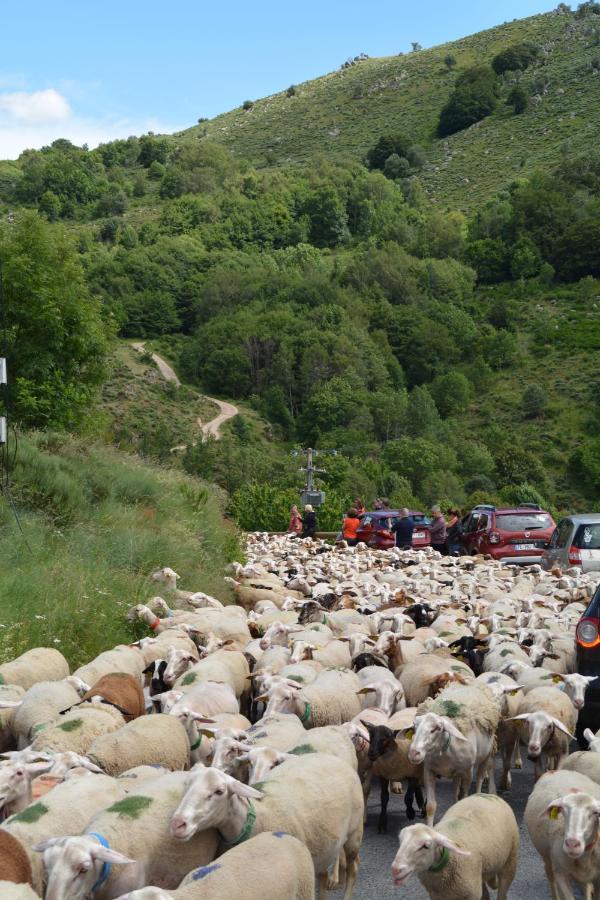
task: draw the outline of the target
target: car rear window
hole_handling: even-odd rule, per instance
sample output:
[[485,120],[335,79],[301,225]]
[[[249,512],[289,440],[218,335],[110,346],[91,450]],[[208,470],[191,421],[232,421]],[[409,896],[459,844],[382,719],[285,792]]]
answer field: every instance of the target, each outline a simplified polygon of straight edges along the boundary
[[424,515],[413,515],[412,517],[415,524],[421,525],[423,526],[427,526],[431,524],[431,519]]
[[591,524],[580,525],[577,531],[573,543],[576,548],[590,550],[600,550],[600,522]]
[[496,527],[501,530],[511,532],[517,532],[535,530],[548,529],[552,527],[552,519],[548,514],[542,513],[534,514],[496,514]]

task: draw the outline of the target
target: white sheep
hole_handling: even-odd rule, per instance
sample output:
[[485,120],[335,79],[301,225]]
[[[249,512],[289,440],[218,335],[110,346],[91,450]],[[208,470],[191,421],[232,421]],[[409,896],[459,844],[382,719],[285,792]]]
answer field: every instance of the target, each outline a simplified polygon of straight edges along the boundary
[[101,735],[115,731],[125,725],[125,718],[115,707],[97,702],[75,707],[67,713],[46,724],[43,729],[39,730],[31,744],[31,750],[58,752],[71,751],[85,755],[95,739]]
[[216,861],[208,865],[190,872],[177,890],[166,892],[158,888],[148,887],[121,896],[118,900],[213,900],[236,897],[243,883],[244,900],[314,900],[314,868],[310,854],[305,845],[291,835],[281,831],[265,832],[229,850]]
[[577,719],[577,712],[566,694],[553,687],[535,688],[524,696],[519,708],[519,714],[513,717],[513,721],[528,723],[520,739],[523,744],[527,743],[529,757],[535,760],[534,772],[536,780],[549,768],[558,768],[561,761],[567,754],[570,740],[572,739]]
[[263,780],[274,769],[288,759],[311,753],[325,753],[340,759],[356,770],[357,766],[357,759],[353,744],[346,730],[341,726],[325,726],[312,729],[302,742],[287,752],[275,749],[268,746],[251,746],[245,745],[245,752],[238,758],[238,762],[248,763],[248,783],[252,785]]
[[533,843],[542,858],[546,874],[553,897],[573,898],[571,879],[584,885],[586,898],[591,897],[590,889],[593,883],[595,894],[600,870],[600,849],[598,845],[598,825],[600,814],[600,787],[584,775],[574,771],[562,771],[543,774],[539,779],[529,797],[524,815],[524,820]]
[[389,717],[395,712],[406,707],[403,686],[388,669],[378,666],[366,666],[356,674],[361,684],[360,692],[363,709],[374,707],[383,709]]
[[67,677],[70,672],[67,661],[61,653],[54,648],[39,647],[29,650],[20,656],[10,661],[0,665],[0,684],[13,684],[18,685],[27,690],[40,681],[58,681]]
[[22,749],[30,744],[36,733],[47,723],[53,721],[62,710],[70,707],[79,702],[79,694],[67,681],[39,681],[26,691],[21,700],[14,701],[0,700],[0,709],[5,708],[14,710],[12,725],[17,742],[18,749]]
[[[105,775],[94,775],[93,777],[77,776],[59,784],[41,798],[4,822],[1,828],[18,841],[29,857],[33,876],[33,886],[39,895],[43,895],[44,871],[41,856],[33,851],[34,844],[60,834],[81,832],[92,815],[98,810],[125,797],[128,789],[127,782],[122,782]],[[3,877],[3,861],[0,855],[0,877]]]
[[174,889],[192,867],[209,863],[215,856],[218,838],[215,829],[206,829],[183,844],[168,833],[168,824],[186,789],[187,775],[182,772],[173,772],[142,783],[139,790],[96,813],[88,822],[84,833],[78,836],[57,835],[36,845],[35,849],[43,854],[44,865],[48,874],[46,900],[76,900],[93,892],[98,899],[114,897],[127,890],[140,888],[152,883]]
[[19,884],[7,881],[0,881],[0,895],[3,900],[39,900],[39,895],[27,884]]
[[135,766],[145,764],[162,765],[171,770],[188,769],[190,746],[185,727],[176,719],[168,715],[158,714],[135,719],[116,731],[101,736],[95,739],[88,751],[89,758],[108,774],[118,775]]
[[461,684],[467,684],[473,681],[475,676],[467,665],[450,657],[434,654],[426,654],[421,644],[422,653],[411,661],[407,662],[398,676],[404,690],[407,707],[417,706],[429,697],[435,696],[442,689],[453,682]]
[[493,695],[484,685],[473,685],[465,686],[449,686],[436,699],[418,708],[413,739],[408,752],[408,760],[415,765],[424,763],[424,780],[427,797],[427,824],[432,826],[437,808],[436,793],[436,776],[452,777],[455,784],[455,799],[460,799],[467,794],[474,775],[476,776],[476,794],[480,791],[486,773],[489,778],[489,793],[495,793],[493,758],[495,735],[500,716],[500,708]]
[[140,649],[135,646],[119,645],[112,649],[101,653],[89,663],[78,668],[73,674],[87,684],[92,685],[105,675],[116,673],[125,673],[141,678],[143,671],[146,666],[144,655]]
[[325,754],[308,754],[284,762],[274,770],[263,784],[263,793],[214,768],[194,769],[189,776],[189,787],[170,824],[171,834],[184,842],[198,831],[217,826],[225,847],[237,844],[263,831],[282,830],[289,832],[305,843],[311,854],[319,883],[320,896],[325,897],[328,888],[336,885],[339,879],[340,855],[346,866],[346,885],[344,900],[351,899],[359,863],[358,855],[363,831],[363,797],[359,779],[355,771],[341,761]]
[[275,684],[268,690],[268,701],[265,716],[286,712],[296,714],[307,728],[323,725],[338,725],[351,720],[360,711],[360,703],[357,694],[361,684],[355,674],[348,671],[324,670],[313,683],[301,687],[296,684],[293,688],[290,682]]
[[459,801],[448,810],[435,829],[422,824],[405,827],[400,833],[400,845],[392,866],[392,874],[396,886],[404,886],[412,875],[416,874],[432,900],[479,900],[483,897],[489,897],[487,886],[498,889],[498,900],[505,900],[516,873],[519,845],[519,830],[514,814],[508,805],[497,796],[478,794]]

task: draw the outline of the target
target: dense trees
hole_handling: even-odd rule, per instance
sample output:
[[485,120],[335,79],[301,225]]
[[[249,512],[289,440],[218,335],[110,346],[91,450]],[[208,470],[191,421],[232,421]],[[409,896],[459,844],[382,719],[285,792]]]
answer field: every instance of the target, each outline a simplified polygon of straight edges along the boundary
[[440,136],[447,136],[464,129],[486,117],[495,110],[498,100],[498,90],[495,72],[488,65],[478,65],[465,70],[458,78],[453,92],[440,114],[438,132]]
[[83,275],[83,271],[73,243],[62,231],[47,224],[34,212],[19,213],[12,223],[4,225],[0,231],[0,270],[2,274],[2,310],[11,387],[10,413],[14,420],[28,426],[73,428],[89,405],[95,390],[105,376],[105,361],[110,325],[102,320],[98,304],[91,299]]

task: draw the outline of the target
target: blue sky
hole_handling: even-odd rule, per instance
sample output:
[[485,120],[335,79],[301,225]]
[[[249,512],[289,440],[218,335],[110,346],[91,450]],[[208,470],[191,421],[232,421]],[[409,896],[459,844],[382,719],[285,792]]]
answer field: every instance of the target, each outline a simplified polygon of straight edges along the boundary
[[115,137],[148,131],[173,131],[191,125],[201,116],[212,117],[249,99],[255,99],[335,69],[348,57],[364,51],[374,57],[410,50],[411,40],[430,47],[512,19],[554,9],[558,0],[499,0],[495,4],[472,0],[429,0],[428,4],[404,0],[380,0],[376,3],[354,0],[305,0],[299,4],[264,0],[226,3],[202,0],[143,0],[27,0],[5,5],[2,14],[3,45],[0,60],[0,158],[15,158],[25,147],[38,147],[61,136],[92,145]]

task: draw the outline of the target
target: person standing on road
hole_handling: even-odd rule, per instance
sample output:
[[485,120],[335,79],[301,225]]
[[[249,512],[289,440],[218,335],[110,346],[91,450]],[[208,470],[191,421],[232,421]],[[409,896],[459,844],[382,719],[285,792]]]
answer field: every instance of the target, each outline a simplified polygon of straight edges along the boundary
[[308,504],[304,506],[303,529],[300,538],[309,538],[314,539],[316,532],[316,515],[312,506],[313,505]]
[[403,550],[407,550],[412,548],[412,540],[414,528],[414,520],[409,514],[409,510],[403,507],[400,511],[400,517],[394,523],[391,530],[395,535],[395,539],[396,547]]
[[303,525],[302,518],[296,505],[294,503],[290,510],[290,518],[288,528],[288,534],[299,535],[303,529]]
[[435,505],[431,508],[432,518],[432,522],[430,527],[431,547],[443,555],[447,555],[447,548],[446,544],[447,538],[447,529],[446,522],[439,505]]
[[343,539],[347,542],[348,546],[355,546],[358,542],[357,537],[357,533],[360,526],[360,520],[358,516],[356,508],[350,508],[343,520],[342,535]]
[[358,497],[353,500],[353,506],[356,511],[358,517],[359,516],[364,515],[366,511],[363,501]]
[[451,556],[456,556],[460,555],[461,539],[463,532],[460,510],[455,509],[451,509],[448,514],[449,516],[447,524],[447,553]]

